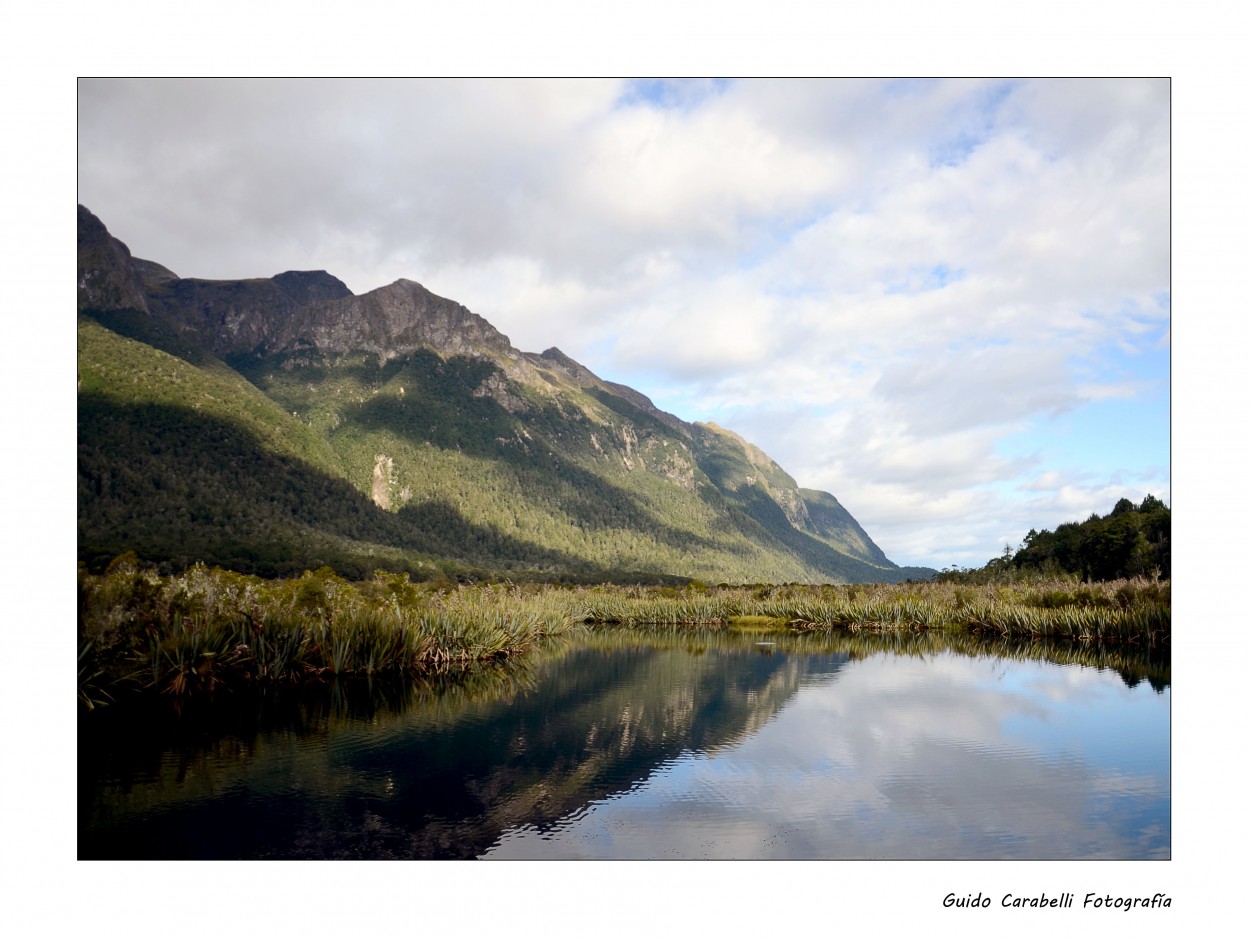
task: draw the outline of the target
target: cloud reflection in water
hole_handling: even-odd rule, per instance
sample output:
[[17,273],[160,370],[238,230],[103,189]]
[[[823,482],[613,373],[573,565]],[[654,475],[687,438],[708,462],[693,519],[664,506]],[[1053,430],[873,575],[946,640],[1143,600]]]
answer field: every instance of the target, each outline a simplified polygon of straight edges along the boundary
[[[1116,673],[1089,668],[941,654],[923,658],[876,655],[810,681],[766,724],[737,744],[710,751],[685,752],[624,793],[592,804],[543,832],[527,825],[506,830],[485,856],[492,858],[985,858],[1168,858],[1170,854],[1169,696],[1143,685],[1128,689]],[[1125,738],[1144,743],[1128,747],[1117,742]]]

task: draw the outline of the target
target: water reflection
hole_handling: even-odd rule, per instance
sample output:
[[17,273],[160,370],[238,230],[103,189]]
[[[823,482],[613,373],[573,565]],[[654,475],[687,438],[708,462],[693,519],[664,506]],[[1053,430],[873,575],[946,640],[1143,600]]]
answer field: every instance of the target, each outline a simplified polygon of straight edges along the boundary
[[313,693],[287,690],[171,712],[115,713],[80,728],[80,857],[1124,857],[1168,856],[1170,845],[1167,662],[1118,658],[1093,667],[1036,660],[1054,652],[1025,647],[969,656],[924,636],[733,635],[728,632],[596,633],[560,643],[516,666],[407,685],[335,685]]
[[[885,858],[966,858],[1167,857],[1170,852],[1167,697],[1128,688],[1117,676],[1084,668],[963,658],[950,653],[926,659],[874,656],[804,685],[763,731],[714,752],[691,752],[659,768],[643,786],[595,805],[546,832],[524,827],[504,831],[488,857]],[[1129,726],[1143,726],[1136,750],[1106,745]]]

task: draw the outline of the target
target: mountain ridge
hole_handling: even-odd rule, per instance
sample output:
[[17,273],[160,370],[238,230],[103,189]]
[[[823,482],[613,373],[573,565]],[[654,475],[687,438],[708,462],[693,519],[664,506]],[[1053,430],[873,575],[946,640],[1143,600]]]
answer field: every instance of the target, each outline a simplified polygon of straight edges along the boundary
[[[98,559],[138,538],[158,561],[205,560],[265,570],[326,557],[366,573],[368,563],[420,572],[452,566],[519,575],[600,579],[677,576],[745,582],[894,580],[933,572],[894,565],[831,494],[803,489],[757,446],[713,424],[689,423],[656,407],[644,393],[600,378],[554,346],[541,353],[522,352],[484,318],[406,278],[357,296],[327,271],[295,271],[249,280],[196,280],[132,255],[90,211],[79,205],[80,554]],[[257,465],[297,490],[341,492],[305,525],[278,494],[262,495],[267,506],[243,505],[229,489],[265,490],[237,475],[237,465],[249,461],[249,446],[307,466],[284,469],[264,456]],[[171,486],[199,511],[169,546],[125,519],[142,499],[164,504]],[[231,466],[188,466],[173,453],[200,449],[189,436],[209,432],[198,414],[217,413],[217,432],[236,450]],[[118,492],[100,482],[140,463],[145,467]],[[146,391],[126,386],[127,369],[147,377]],[[160,427],[145,431],[131,409],[159,418]],[[178,481],[190,473],[204,477],[203,492]],[[287,535],[298,527],[314,549]],[[252,416],[230,415],[247,400]],[[84,423],[84,379],[91,407]],[[245,439],[228,428],[251,426]]]

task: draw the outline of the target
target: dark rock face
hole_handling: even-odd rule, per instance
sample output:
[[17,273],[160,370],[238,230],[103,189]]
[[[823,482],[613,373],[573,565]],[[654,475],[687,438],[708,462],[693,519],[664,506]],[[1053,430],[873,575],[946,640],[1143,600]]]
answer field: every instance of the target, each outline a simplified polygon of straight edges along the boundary
[[154,316],[175,324],[193,335],[198,342],[220,356],[254,352],[266,353],[277,350],[290,322],[309,304],[335,296],[351,296],[350,292],[342,282],[323,271],[311,272],[288,272],[269,279],[227,280],[172,279],[149,286],[149,303]]
[[157,317],[179,325],[191,333],[200,344],[222,357],[265,347],[271,342],[276,319],[288,316],[300,307],[271,280],[217,281],[179,279],[158,286],[151,291],[152,307]]
[[126,245],[111,236],[101,221],[82,205],[78,205],[78,293],[77,304],[78,310],[109,311],[127,309],[149,312],[144,283],[134,268],[130,252]]
[[444,356],[490,357],[506,368],[527,368],[524,358],[498,330],[460,304],[435,295],[416,282],[404,279],[356,297],[341,280],[324,271],[288,271],[267,279],[225,280],[183,279],[156,262],[132,258],[126,246],[110,236],[104,225],[85,208],[79,205],[79,309],[136,308],[170,324],[218,357],[304,352],[333,356],[363,351],[387,360],[427,346]]
[[298,305],[308,305],[313,303],[342,298],[353,295],[343,282],[322,269],[317,271],[287,271],[272,278],[272,282]]
[[134,257],[131,260],[133,268],[148,289],[179,279],[178,275],[158,263],[140,258]]
[[489,357],[500,359],[502,364],[521,361],[522,357],[505,336],[483,319],[456,302],[435,295],[416,282],[401,278],[392,284],[361,295],[312,304],[285,320],[281,328],[275,331],[271,351],[288,351],[311,348],[323,354],[336,355],[354,351],[366,351],[387,360],[424,347],[430,347],[443,356]]

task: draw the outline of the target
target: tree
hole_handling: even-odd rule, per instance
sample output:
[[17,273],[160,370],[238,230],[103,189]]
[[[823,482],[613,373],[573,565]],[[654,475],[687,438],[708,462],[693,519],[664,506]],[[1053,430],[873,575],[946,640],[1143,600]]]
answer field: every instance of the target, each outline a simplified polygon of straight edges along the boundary
[[[1157,498],[1147,494],[1139,507],[1126,498],[1118,500],[1112,512],[1103,518],[1094,512],[1083,522],[1061,524],[1054,532],[1030,530],[1011,562],[1018,569],[1079,573],[1083,580],[1104,580],[1124,577],[1157,575],[1170,578],[1170,510]],[[1001,556],[987,563],[987,569],[1001,567]]]

